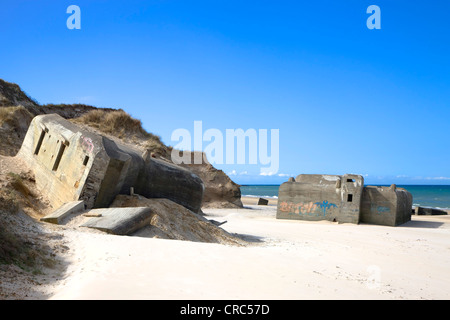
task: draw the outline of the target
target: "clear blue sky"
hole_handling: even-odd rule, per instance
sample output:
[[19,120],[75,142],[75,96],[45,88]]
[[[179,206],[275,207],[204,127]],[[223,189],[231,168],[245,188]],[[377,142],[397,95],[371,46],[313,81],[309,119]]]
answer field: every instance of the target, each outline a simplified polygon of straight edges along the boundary
[[[103,107],[121,108],[142,121],[146,129],[161,136],[165,144],[174,145],[170,136],[175,129],[184,128],[193,131],[194,120],[202,120],[204,129],[217,128],[225,133],[225,129],[280,129],[280,166],[277,175],[261,176],[259,165],[217,165],[241,184],[281,182],[300,173],[363,174],[368,184],[450,184],[450,138],[449,131],[450,109],[450,2],[441,0],[307,1],[80,1],[53,1],[2,1],[0,13],[0,78],[17,83],[31,96],[41,103],[83,103]],[[381,8],[381,30],[368,30],[366,8],[373,3]],[[81,8],[81,30],[68,30],[66,8],[73,4]]]

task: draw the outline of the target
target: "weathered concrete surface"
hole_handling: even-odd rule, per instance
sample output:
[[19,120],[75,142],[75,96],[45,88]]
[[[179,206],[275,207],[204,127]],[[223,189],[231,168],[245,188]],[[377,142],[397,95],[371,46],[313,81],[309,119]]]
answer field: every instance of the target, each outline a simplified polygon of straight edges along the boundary
[[283,184],[279,187],[277,218],[282,219],[317,220],[323,220],[336,221],[342,223],[359,223],[360,205],[364,181],[363,177],[359,175],[345,175],[341,176],[333,175],[298,175],[295,180],[291,179]]
[[412,196],[409,192],[393,185],[389,187],[365,186],[363,193],[363,197],[361,205],[361,222],[365,223],[392,226],[400,225],[411,220]]
[[151,208],[145,207],[138,207],[134,208],[117,208],[93,209],[87,213],[93,216],[96,215],[101,215],[98,217],[93,217],[83,224],[81,226],[100,230],[111,234],[120,235],[128,235],[150,224],[151,219],[154,213]]
[[[135,192],[147,198],[165,198],[173,201],[196,213],[200,211],[202,203],[204,191],[204,185],[202,181],[197,175],[186,169],[171,163],[161,160],[153,158],[147,158],[145,164],[145,168],[141,175],[135,188]],[[120,194],[126,194],[125,191]]]
[[415,207],[414,212],[415,215],[448,215],[448,213],[444,210],[433,208],[428,208],[422,207],[418,206],[420,207]]
[[108,207],[117,194],[128,194],[132,186],[136,193],[149,197],[168,198],[195,212],[200,211],[204,188],[202,181],[196,175],[185,169],[167,162],[149,157],[144,159],[139,151],[127,145],[117,143],[110,139],[92,132],[85,130],[55,114],[38,116],[33,119],[17,156],[23,159],[35,174],[37,188],[46,193],[53,207],[58,207],[67,202],[79,200],[84,200],[88,208]]
[[[57,115],[39,115],[33,119],[17,156],[24,160],[30,168],[34,172],[38,189],[45,192],[53,207],[59,207],[65,203],[82,199],[86,201],[88,207],[94,206],[96,195],[100,187],[101,179],[108,165],[109,160],[102,145],[101,137],[79,130],[76,126]],[[95,157],[97,161],[93,161]]]
[[73,214],[75,214],[81,212],[85,210],[85,206],[84,201],[74,201],[63,204],[61,207],[50,214],[40,219],[41,221],[56,224],[60,224],[62,220]]

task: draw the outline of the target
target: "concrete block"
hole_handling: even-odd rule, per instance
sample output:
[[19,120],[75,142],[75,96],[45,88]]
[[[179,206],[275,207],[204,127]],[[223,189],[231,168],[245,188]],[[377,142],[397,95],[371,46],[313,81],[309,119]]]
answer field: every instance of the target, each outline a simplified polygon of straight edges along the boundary
[[93,217],[80,226],[85,227],[92,228],[116,235],[128,235],[140,229],[145,226],[150,224],[151,219],[154,214],[152,209],[147,207],[135,207],[131,208],[111,208],[90,210],[88,214],[92,216],[99,215],[99,217]]
[[404,189],[392,185],[391,187],[368,186],[364,188],[362,204],[361,205],[361,222],[372,224],[391,226],[398,226],[411,220],[412,196],[409,192]]
[[258,203],[258,205],[268,205],[269,201],[269,200],[263,198],[259,198]]
[[416,207],[414,211],[414,214],[417,215],[446,215],[449,214],[445,211],[440,209],[432,208]]
[[85,210],[85,205],[84,201],[74,201],[66,203],[59,208],[55,211],[48,215],[40,219],[41,221],[56,224],[60,224],[62,220],[69,216],[69,215],[74,214],[81,212]]

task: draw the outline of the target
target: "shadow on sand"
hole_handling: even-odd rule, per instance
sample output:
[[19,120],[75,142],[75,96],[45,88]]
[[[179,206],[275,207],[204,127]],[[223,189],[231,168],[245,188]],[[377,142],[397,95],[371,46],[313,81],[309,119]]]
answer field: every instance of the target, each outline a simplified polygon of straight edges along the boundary
[[255,236],[253,235],[243,234],[233,233],[232,235],[247,242],[252,243],[263,243],[264,241],[264,237]]
[[418,228],[439,228],[446,223],[435,221],[426,221],[412,220],[399,226],[398,227]]

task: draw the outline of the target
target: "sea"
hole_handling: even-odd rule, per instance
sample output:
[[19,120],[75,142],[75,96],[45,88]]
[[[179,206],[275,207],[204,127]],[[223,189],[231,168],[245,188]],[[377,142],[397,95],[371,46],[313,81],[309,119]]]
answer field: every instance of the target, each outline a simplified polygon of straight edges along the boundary
[[[413,206],[429,207],[450,210],[450,185],[396,185],[407,190],[413,195]],[[279,185],[241,185],[241,195],[251,197],[278,198],[278,193]]]

